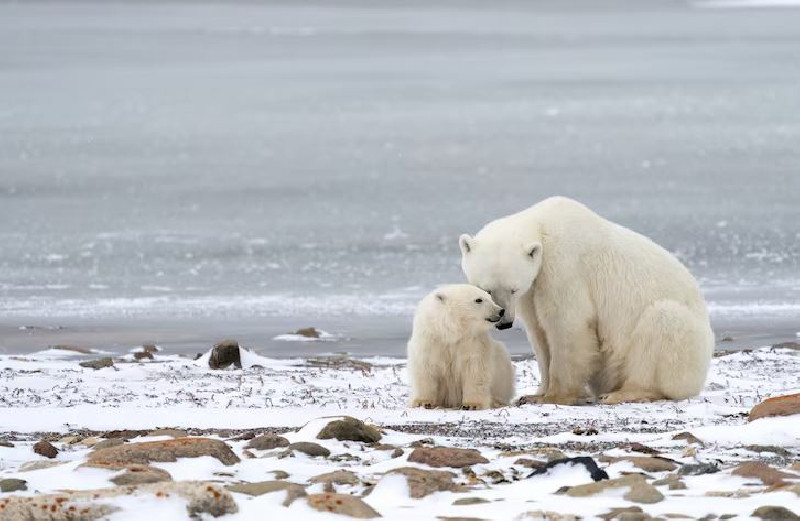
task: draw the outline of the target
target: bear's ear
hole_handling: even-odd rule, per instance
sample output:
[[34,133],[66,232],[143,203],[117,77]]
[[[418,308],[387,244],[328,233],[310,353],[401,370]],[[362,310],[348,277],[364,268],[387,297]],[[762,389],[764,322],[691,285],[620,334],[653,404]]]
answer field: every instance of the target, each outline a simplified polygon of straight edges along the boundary
[[528,244],[525,248],[525,251],[528,257],[534,260],[537,260],[537,258],[541,257],[542,247],[541,243],[537,242],[533,242]]
[[472,237],[468,234],[462,234],[459,238],[459,245],[463,256],[469,253],[472,249],[472,243],[471,245]]
[[436,297],[440,302],[444,302],[445,301],[445,297],[444,295],[440,293],[436,293]]

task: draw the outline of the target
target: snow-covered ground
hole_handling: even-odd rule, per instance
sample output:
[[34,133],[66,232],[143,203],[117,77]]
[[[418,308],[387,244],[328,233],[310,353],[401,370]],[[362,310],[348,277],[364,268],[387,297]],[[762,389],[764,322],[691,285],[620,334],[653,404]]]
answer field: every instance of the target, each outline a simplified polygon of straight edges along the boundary
[[[28,490],[17,494],[51,493],[62,489],[91,490],[109,487],[119,471],[80,467],[91,452],[90,445],[108,429],[186,428],[190,435],[224,440],[243,461],[229,467],[209,456],[150,464],[170,473],[173,480],[211,482],[218,486],[275,479],[270,472],[283,471],[309,494],[323,492],[323,484],[310,484],[311,477],[342,468],[357,475],[356,484],[333,485],[336,492],[360,497],[385,518],[464,516],[489,519],[512,519],[529,512],[556,512],[592,518],[618,507],[639,506],[650,515],[683,514],[698,518],[707,514],[733,514],[744,520],[759,506],[781,506],[800,513],[800,466],[796,464],[800,447],[800,415],[747,422],[748,409],[768,397],[800,391],[800,351],[767,348],[715,357],[705,391],[698,398],[680,402],[572,407],[550,405],[513,407],[484,411],[406,409],[407,395],[405,360],[382,358],[267,359],[248,351],[242,355],[244,370],[208,370],[207,356],[194,360],[155,353],[155,361],[135,362],[132,354],[116,359],[113,367],[96,370],[82,367],[74,354],[51,350],[28,356],[0,356],[0,439],[9,439],[14,447],[0,447],[0,479],[26,479]],[[535,477],[517,461],[522,457],[545,462],[556,450],[568,457],[591,456],[615,479],[639,471],[627,457],[650,457],[630,449],[635,441],[674,461],[674,471],[646,471],[648,483],[679,472],[687,464],[702,462],[719,464],[719,473],[679,476],[686,488],[655,485],[664,498],[651,504],[633,503],[624,497],[629,487],[622,486],[584,497],[568,497],[555,493],[562,487],[590,483],[589,473],[581,466],[559,466]],[[426,464],[408,462],[413,442],[427,438],[436,446],[478,449],[489,462],[472,465],[473,475],[452,468],[455,480],[469,490],[436,492],[419,499],[410,498],[404,477],[386,472],[399,467],[430,469]],[[313,510],[303,497],[284,507],[284,492],[252,496],[232,492],[238,510],[230,519],[256,519],[268,512],[301,519],[331,516]],[[121,508],[110,519],[139,519],[146,515],[179,518],[186,512],[180,494],[167,500],[137,501],[149,493],[143,488],[134,494],[111,497],[107,504]],[[318,432],[334,416],[352,416],[383,429],[382,448],[355,442],[315,439]],[[294,457],[279,457],[285,449],[259,451],[246,449],[247,441],[234,439],[245,433],[280,432],[289,442],[314,441],[331,451],[330,458],[312,458],[297,452]],[[731,474],[738,463],[753,460],[766,462],[790,475],[781,487],[771,487],[754,478]],[[32,444],[45,436],[55,441],[58,466],[23,472],[20,466],[43,458],[32,452]],[[539,380],[534,360],[517,361],[517,394],[533,393]],[[702,444],[672,438],[684,431],[691,432]],[[488,500],[468,505],[453,505],[454,501],[465,497]],[[129,443],[170,439],[161,436],[130,439]]]

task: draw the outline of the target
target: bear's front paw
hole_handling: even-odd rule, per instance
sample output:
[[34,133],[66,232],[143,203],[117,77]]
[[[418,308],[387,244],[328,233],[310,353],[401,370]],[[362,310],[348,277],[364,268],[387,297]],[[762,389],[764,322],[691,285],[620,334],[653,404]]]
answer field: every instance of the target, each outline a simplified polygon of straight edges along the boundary
[[490,404],[487,402],[463,402],[461,408],[463,410],[481,410],[490,408]]
[[426,409],[431,409],[435,408],[435,404],[431,400],[419,399],[414,399],[411,403],[410,407],[422,407]]
[[517,405],[520,406],[530,404],[546,404],[569,405],[578,405],[580,401],[579,397],[566,395],[557,395],[547,394],[545,395],[526,395],[517,400]]

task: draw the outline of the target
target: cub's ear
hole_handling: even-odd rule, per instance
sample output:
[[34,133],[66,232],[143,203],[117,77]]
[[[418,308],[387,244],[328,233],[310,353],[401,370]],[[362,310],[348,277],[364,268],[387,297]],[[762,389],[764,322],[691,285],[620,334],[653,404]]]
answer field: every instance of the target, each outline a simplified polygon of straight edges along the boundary
[[472,249],[472,237],[468,234],[462,234],[459,238],[459,245],[463,256],[469,253]]
[[534,261],[541,259],[542,250],[542,246],[540,242],[535,242],[528,244],[525,248],[526,255],[531,259],[536,260]]
[[437,292],[436,297],[440,302],[444,302],[445,300],[445,296],[442,294]]

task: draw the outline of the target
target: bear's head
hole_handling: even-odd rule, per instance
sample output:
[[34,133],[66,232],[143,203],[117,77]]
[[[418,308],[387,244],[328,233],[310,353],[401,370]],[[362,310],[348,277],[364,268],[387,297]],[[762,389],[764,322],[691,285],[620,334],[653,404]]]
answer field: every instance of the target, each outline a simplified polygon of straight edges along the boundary
[[486,331],[499,322],[504,315],[504,310],[494,302],[491,296],[485,291],[477,287],[467,284],[457,284],[438,287],[420,302],[415,319],[414,329],[423,330],[445,340],[450,340],[454,342],[467,335]]
[[500,329],[506,329],[512,326],[515,316],[516,304],[519,298],[530,290],[542,264],[542,244],[537,241],[524,243],[513,236],[498,237],[493,239],[482,237],[472,237],[466,233],[459,237],[459,243],[462,254],[462,268],[470,284],[477,286],[489,293],[494,301],[505,309],[505,314],[496,327]]

